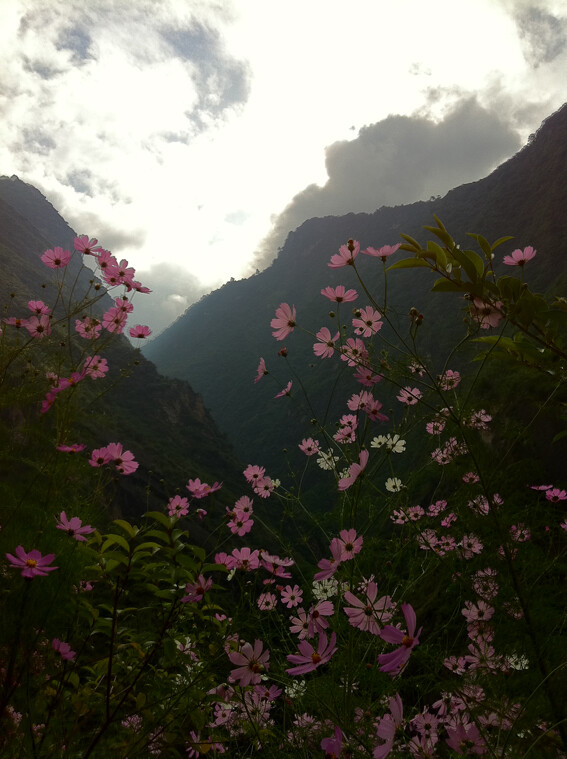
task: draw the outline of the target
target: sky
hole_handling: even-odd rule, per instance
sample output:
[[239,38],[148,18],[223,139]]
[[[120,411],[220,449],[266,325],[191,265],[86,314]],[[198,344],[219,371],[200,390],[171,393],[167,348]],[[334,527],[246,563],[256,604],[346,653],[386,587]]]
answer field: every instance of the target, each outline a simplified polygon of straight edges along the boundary
[[0,0],[0,175],[16,175],[39,189],[79,234],[88,234],[136,269],[137,278],[154,292],[135,301],[135,316],[157,334],[194,302],[231,278],[239,279],[269,265],[290,232],[308,218],[362,211],[425,200],[482,177],[516,153],[546,118],[567,100],[567,2],[559,0],[327,0]]

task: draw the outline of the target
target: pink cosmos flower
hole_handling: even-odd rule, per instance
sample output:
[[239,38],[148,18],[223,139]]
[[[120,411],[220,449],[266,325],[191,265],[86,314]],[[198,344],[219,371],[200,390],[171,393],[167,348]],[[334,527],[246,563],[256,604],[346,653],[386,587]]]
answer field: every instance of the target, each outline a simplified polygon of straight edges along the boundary
[[311,607],[309,613],[309,618],[308,637],[312,637],[316,634],[328,628],[329,624],[328,620],[325,617],[333,616],[334,612],[334,607],[332,602],[328,600],[319,600],[316,604]]
[[349,476],[339,479],[338,489],[342,491],[350,488],[365,468],[368,462],[369,454],[369,450],[361,450],[359,456],[359,463],[354,463],[349,466]]
[[83,370],[87,376],[94,380],[101,378],[103,378],[109,369],[107,360],[98,355],[84,358]]
[[28,331],[31,337],[40,339],[50,335],[51,331],[51,323],[49,315],[45,314],[41,314],[40,316],[33,316],[26,320],[22,320],[22,324]]
[[263,551],[261,558],[261,563],[263,567],[275,577],[282,578],[289,578],[292,576],[284,569],[287,567],[293,566],[294,560],[288,557],[282,558],[276,555],[269,554]]
[[323,358],[331,358],[335,351],[335,345],[340,336],[338,330],[333,338],[327,327],[323,327],[316,335],[319,342],[313,345],[313,350],[316,356]]
[[523,251],[519,249],[514,250],[511,255],[504,256],[503,263],[510,266],[524,266],[526,262],[532,259],[536,255],[536,251],[533,247],[529,246],[523,249]]
[[363,337],[368,338],[379,331],[383,325],[380,313],[369,306],[362,309],[357,313],[361,314],[352,320],[352,324],[354,328],[355,334]]
[[237,513],[238,512],[246,514],[251,515],[253,511],[253,503],[252,499],[245,495],[237,500],[234,505],[234,512]]
[[561,489],[551,487],[551,488],[546,489],[545,494],[546,499],[551,502],[556,503],[567,499],[567,492],[564,490],[559,490]]
[[298,644],[299,654],[286,655],[287,660],[292,664],[297,665],[286,670],[286,673],[292,675],[298,675],[310,672],[322,665],[328,662],[337,650],[335,633],[333,632],[329,640],[324,632],[320,634],[318,643],[317,650],[306,640],[303,640]]
[[257,549],[253,551],[248,547],[244,547],[241,549],[234,549],[232,552],[232,556],[235,561],[234,565],[237,569],[241,569],[244,571],[255,571],[260,565],[259,552]]
[[411,388],[408,386],[401,390],[399,395],[396,396],[399,401],[407,405],[413,405],[417,404],[422,395],[421,391],[417,388]]
[[148,326],[142,325],[137,325],[134,327],[130,328],[129,333],[132,338],[143,339],[147,337],[152,334],[152,330]]
[[455,750],[459,754],[474,755],[481,755],[486,753],[486,745],[477,727],[472,723],[461,721],[451,724],[447,723],[446,729],[449,737],[446,742],[449,747]]
[[374,374],[374,371],[370,368],[362,365],[358,365],[354,374],[354,379],[362,385],[367,387],[371,387],[375,384],[379,382],[383,377],[379,374]]
[[180,599],[181,603],[196,603],[202,601],[206,592],[211,589],[213,582],[212,578],[205,578],[201,573],[195,582],[186,584],[185,591],[186,595]]
[[102,325],[108,331],[112,333],[121,334],[126,324],[128,314],[115,307],[112,307],[103,314]]
[[303,453],[308,456],[311,456],[319,452],[319,441],[312,438],[303,439],[301,444],[297,445]]
[[254,380],[254,383],[258,383],[262,378],[264,376],[268,373],[264,359],[260,358],[257,370],[257,375]]
[[80,235],[74,239],[74,249],[86,255],[95,255],[104,250],[98,244],[98,240],[94,238],[89,239],[87,235]]
[[302,600],[303,592],[300,587],[296,584],[295,586],[288,585],[281,590],[281,600],[284,605],[288,608],[292,608],[296,607],[300,604]]
[[274,329],[273,336],[278,340],[282,340],[290,334],[296,325],[296,311],[295,306],[291,307],[286,303],[281,303],[278,309],[276,309],[276,317],[271,320],[270,326]]
[[345,530],[340,531],[340,539],[339,541],[341,549],[341,561],[353,559],[356,554],[361,552],[363,541],[363,536],[357,536],[355,529]]
[[89,460],[89,464],[93,467],[101,467],[110,462],[111,461],[111,457],[106,447],[103,447],[98,449],[94,449]]
[[282,389],[279,393],[274,396],[274,398],[277,398],[285,396],[289,396],[292,385],[293,384],[291,380],[290,380],[286,386],[286,387]]
[[426,431],[431,435],[439,435],[444,431],[446,424],[446,420],[437,419],[433,421],[426,424]]
[[381,258],[384,262],[390,256],[394,254],[400,247],[401,244],[397,244],[393,246],[385,245],[379,249],[375,249],[370,247],[362,251],[362,253],[368,255]]
[[277,602],[277,597],[273,594],[268,592],[260,594],[257,601],[258,608],[263,611],[272,611],[276,608]]
[[64,660],[71,661],[75,658],[76,652],[72,651],[69,644],[60,640],[56,638],[52,640],[52,646],[53,650],[59,653]]
[[241,537],[250,532],[254,524],[254,520],[249,516],[251,515],[241,512],[235,512],[231,520],[226,524],[232,533]]
[[85,317],[81,320],[77,319],[75,322],[75,331],[84,339],[96,339],[99,337],[102,330],[102,325],[96,318]]
[[59,520],[56,527],[66,532],[80,542],[87,542],[87,540],[84,536],[95,532],[95,528],[89,525],[82,525],[82,521],[77,517],[73,517],[69,520],[66,515],[66,511],[62,511],[59,516]]
[[45,251],[41,258],[45,265],[51,268],[64,268],[69,262],[71,258],[71,254],[70,252],[59,247],[55,247],[53,250],[49,249]]
[[131,474],[137,470],[139,465],[134,459],[134,454],[128,450],[124,451],[121,443],[109,443],[106,448],[111,461],[115,464],[117,471],[124,475],[128,475]]
[[27,305],[29,310],[33,312],[37,316],[44,314],[48,315],[51,313],[50,309],[43,301],[39,300],[30,300]]
[[246,469],[243,473],[245,477],[249,483],[254,484],[265,476],[265,468],[257,465],[251,465],[249,464]]
[[25,319],[20,318],[16,317],[3,318],[3,322],[8,325],[16,327],[16,329],[20,329],[21,327],[25,327]]
[[189,509],[189,502],[187,498],[179,495],[175,495],[168,500],[167,509],[168,507],[168,515],[171,517],[176,517],[187,516]]
[[335,288],[327,287],[321,290],[321,294],[328,298],[330,300],[338,303],[345,302],[352,302],[358,297],[358,293],[354,289],[345,290],[344,286],[340,285]]
[[261,498],[269,498],[275,487],[273,480],[270,477],[266,476],[256,481],[253,491]]
[[229,676],[230,682],[237,682],[240,686],[244,687],[251,684],[259,684],[261,681],[261,674],[265,671],[269,669],[269,650],[263,651],[263,643],[259,640],[255,640],[253,647],[250,643],[245,642],[239,651],[229,653],[229,658],[231,663],[237,665],[236,669],[232,670]]
[[480,481],[479,475],[474,472],[466,472],[462,477],[463,482],[467,484],[474,484]]
[[354,366],[366,363],[368,359],[368,352],[362,340],[358,338],[348,338],[345,344],[341,348],[341,359],[347,362],[349,366]]
[[201,483],[200,478],[193,479],[189,479],[186,488],[194,498],[201,499],[221,489],[223,483],[215,482],[212,486],[205,482]]
[[134,280],[126,285],[128,292],[132,289],[138,292],[147,294],[153,291],[149,288],[144,286],[139,282]]
[[308,636],[309,624],[309,615],[302,607],[297,610],[297,617],[291,617],[290,632],[298,635],[299,639],[302,640]]
[[377,600],[377,584],[372,581],[367,584],[366,597],[362,602],[351,591],[346,591],[344,595],[345,601],[352,605],[343,609],[349,618],[349,622],[351,626],[367,631],[374,635],[378,635],[380,630],[379,623],[383,624],[389,622],[392,616],[391,610],[394,606],[390,596],[384,596]]
[[445,391],[456,388],[461,380],[460,372],[451,370],[447,370],[443,375],[439,376],[439,384],[441,389]]
[[70,445],[66,444],[60,444],[56,445],[56,450],[63,452],[76,453],[80,452],[84,450],[86,446],[85,444],[79,444],[75,443]]
[[475,297],[470,308],[470,314],[473,319],[478,322],[481,329],[487,329],[497,327],[503,319],[503,315],[500,310],[503,304],[499,301],[493,306],[489,303]]
[[321,571],[314,575],[314,580],[317,581],[327,579],[335,574],[342,559],[342,553],[343,545],[339,538],[332,538],[330,545],[330,550],[332,555],[332,559],[323,559],[318,562],[318,566]]
[[348,265],[353,265],[354,261],[360,250],[360,246],[359,242],[351,239],[346,244],[341,246],[338,254],[333,255],[328,265],[331,268],[339,268]]
[[397,694],[389,700],[390,713],[385,715],[379,721],[376,736],[385,741],[385,743],[374,748],[373,755],[373,759],[386,759],[393,749],[396,734],[403,721],[403,705],[400,696]]
[[132,267],[128,267],[128,260],[123,259],[117,264],[115,272],[118,277],[119,284],[127,285],[130,290],[133,286],[133,278],[135,274],[135,269]]
[[119,297],[115,299],[115,307],[121,311],[125,313],[131,313],[134,307],[127,297]]
[[36,576],[47,576],[47,573],[59,568],[47,566],[55,559],[55,554],[49,554],[44,556],[38,551],[34,549],[27,554],[21,545],[15,549],[16,557],[6,552],[6,557],[10,562],[10,568],[21,569],[22,576],[26,578],[32,578]]
[[320,744],[321,748],[325,753],[325,757],[340,757],[342,752],[342,741],[343,735],[340,728],[336,726],[334,736],[327,737],[322,739]]
[[483,600],[479,600],[476,605],[469,601],[465,601],[465,607],[462,611],[463,616],[466,618],[467,622],[487,621],[491,619],[494,613],[494,608],[490,606]]
[[401,607],[407,626],[407,633],[404,633],[400,628],[388,625],[379,632],[380,637],[386,642],[394,644],[400,644],[400,647],[391,653],[378,655],[378,659],[380,666],[380,670],[394,676],[400,673],[406,665],[410,657],[412,649],[419,644],[419,637],[422,627],[415,634],[416,622],[416,617],[415,612],[410,604],[404,603]]

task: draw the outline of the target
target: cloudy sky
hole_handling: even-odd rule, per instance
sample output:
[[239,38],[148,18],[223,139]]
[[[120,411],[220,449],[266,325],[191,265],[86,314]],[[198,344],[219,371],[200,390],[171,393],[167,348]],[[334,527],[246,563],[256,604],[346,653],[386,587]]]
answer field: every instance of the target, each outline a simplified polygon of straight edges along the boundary
[[270,262],[290,231],[308,218],[423,200],[484,176],[514,153],[565,99],[567,60],[567,2],[559,0],[327,0],[0,0],[0,174],[15,175],[39,188],[77,231],[95,237],[119,258],[126,258],[155,294],[137,303],[136,315],[158,332],[204,293],[233,277],[240,278]]

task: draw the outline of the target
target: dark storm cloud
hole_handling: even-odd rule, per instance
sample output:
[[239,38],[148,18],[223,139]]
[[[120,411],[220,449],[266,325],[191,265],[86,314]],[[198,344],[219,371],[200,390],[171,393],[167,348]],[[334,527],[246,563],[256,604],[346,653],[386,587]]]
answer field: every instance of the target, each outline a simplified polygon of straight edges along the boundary
[[46,156],[55,148],[56,144],[52,136],[45,130],[40,127],[30,128],[24,127],[21,132],[21,144],[18,146],[23,152]]
[[410,203],[447,192],[455,186],[479,179],[520,147],[519,135],[493,113],[480,106],[474,97],[459,102],[439,124],[419,116],[389,116],[384,120],[361,129],[357,138],[351,141],[337,142],[326,149],[326,165],[328,180],[324,186],[311,185],[298,194],[275,220],[272,230],[262,243],[250,270],[264,267],[272,260],[288,234],[308,218],[352,212],[371,212],[384,205],[391,206]]
[[136,278],[152,290],[151,295],[136,294],[134,301],[134,311],[129,321],[133,325],[139,323],[149,325],[155,337],[168,326],[190,306],[211,289],[204,287],[195,276],[173,264],[161,263],[149,269],[137,271]]
[[73,64],[79,64],[90,58],[91,38],[86,29],[78,24],[74,24],[62,30],[59,34],[56,44],[57,50],[67,50],[71,52]]
[[550,63],[566,50],[567,44],[567,21],[558,18],[543,8],[530,5],[514,14],[515,19],[518,29],[520,39],[523,45],[525,59],[535,68],[544,63]]
[[92,172],[88,169],[78,169],[69,172],[65,179],[65,184],[71,185],[75,190],[76,192],[87,195],[94,198],[93,177]]
[[233,58],[224,50],[220,33],[204,24],[194,20],[189,27],[169,27],[161,30],[161,35],[175,55],[192,64],[194,68],[194,79],[199,95],[199,102],[194,112],[204,111],[214,116],[218,116],[229,107],[244,103],[248,98],[250,83],[250,72],[244,63]]

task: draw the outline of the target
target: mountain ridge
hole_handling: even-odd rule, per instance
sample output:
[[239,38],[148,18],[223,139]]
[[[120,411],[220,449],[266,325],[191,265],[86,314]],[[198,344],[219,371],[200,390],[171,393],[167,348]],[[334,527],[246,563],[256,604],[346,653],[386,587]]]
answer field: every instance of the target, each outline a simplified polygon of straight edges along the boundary
[[[515,248],[533,244],[540,252],[530,269],[532,286],[545,290],[563,287],[567,278],[565,263],[547,252],[567,248],[567,125],[567,104],[545,120],[530,142],[485,178],[453,189],[443,197],[404,206],[382,207],[374,212],[312,218],[291,232],[270,267],[246,279],[230,282],[199,300],[143,350],[165,375],[185,378],[205,397],[205,402],[241,456],[263,457],[271,464],[281,457],[281,450],[305,432],[308,412],[295,424],[280,400],[269,406],[277,389],[273,384],[267,392],[264,381],[255,387],[253,380],[260,355],[266,359],[271,374],[275,366],[284,386],[290,372],[276,353],[282,346],[273,339],[269,323],[281,301],[296,305],[299,323],[316,327],[329,306],[317,298],[321,287],[356,284],[343,270],[330,270],[327,265],[332,254],[350,237],[359,240],[362,248],[398,242],[402,232],[424,240],[424,226],[433,223],[434,214],[440,217],[456,240],[473,245],[466,233],[475,231],[491,241],[510,233],[514,238],[508,245]],[[435,317],[443,316],[447,340],[455,336],[460,322],[460,304],[428,294],[431,284],[416,271],[396,272],[388,278],[389,303],[408,301],[404,294],[411,292],[414,303],[432,323]],[[286,341],[292,359],[314,374],[321,374],[313,364],[312,337],[298,334],[298,328]],[[423,345],[426,351],[434,350],[437,337],[424,329]],[[370,273],[370,286],[382,288],[381,272]],[[400,325],[408,317],[399,313]]]

